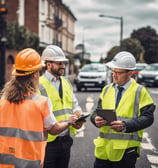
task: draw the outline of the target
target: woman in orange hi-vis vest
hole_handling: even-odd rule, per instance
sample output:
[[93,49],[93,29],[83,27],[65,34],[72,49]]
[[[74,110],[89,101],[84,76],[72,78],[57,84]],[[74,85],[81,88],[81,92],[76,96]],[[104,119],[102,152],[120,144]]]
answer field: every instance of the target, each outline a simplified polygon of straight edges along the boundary
[[0,106],[0,168],[38,168],[42,167],[43,162],[45,153],[45,148],[47,136],[47,133],[54,134],[52,135],[58,134],[69,127],[69,125],[74,124],[77,119],[76,115],[71,115],[68,120],[58,123],[55,118],[51,110],[52,109],[52,105],[47,97],[42,96],[38,94],[38,89],[39,71],[44,65],[41,60],[40,56],[34,49],[28,48],[23,50],[18,53],[15,60],[14,69],[12,73],[13,77],[4,87],[1,93]]

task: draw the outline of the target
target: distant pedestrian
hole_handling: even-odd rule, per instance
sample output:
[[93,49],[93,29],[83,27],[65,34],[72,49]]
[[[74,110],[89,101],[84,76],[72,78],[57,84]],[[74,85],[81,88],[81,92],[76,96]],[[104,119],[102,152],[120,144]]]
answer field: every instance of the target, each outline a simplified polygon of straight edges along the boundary
[[132,78],[132,72],[135,68],[136,61],[134,57],[131,53],[124,51],[118,53],[108,65],[112,69],[113,77],[113,83],[104,87],[100,96],[98,103],[98,108],[105,109],[115,110],[117,117],[117,121],[112,121],[109,127],[107,120],[103,119],[101,116],[97,116],[95,111],[91,117],[92,122],[96,127],[100,128],[99,137],[94,140],[95,148],[95,155],[96,159],[94,164],[94,168],[135,168],[136,161],[140,153],[141,143],[143,135],[143,129],[147,128],[153,123],[154,119],[153,113],[155,109],[155,106],[152,98],[147,90],[144,86],[140,85]]

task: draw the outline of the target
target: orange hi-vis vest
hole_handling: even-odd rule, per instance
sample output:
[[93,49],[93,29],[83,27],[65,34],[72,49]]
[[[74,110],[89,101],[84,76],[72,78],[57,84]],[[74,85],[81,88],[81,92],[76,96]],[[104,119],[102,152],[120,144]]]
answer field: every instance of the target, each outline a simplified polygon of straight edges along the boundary
[[33,99],[29,98],[25,100],[19,104],[11,103],[4,99],[0,99],[0,167],[5,168],[39,168],[42,163],[44,159],[45,150],[46,142],[47,137],[45,137],[44,126],[44,122],[48,119],[50,115],[46,97],[37,95]]

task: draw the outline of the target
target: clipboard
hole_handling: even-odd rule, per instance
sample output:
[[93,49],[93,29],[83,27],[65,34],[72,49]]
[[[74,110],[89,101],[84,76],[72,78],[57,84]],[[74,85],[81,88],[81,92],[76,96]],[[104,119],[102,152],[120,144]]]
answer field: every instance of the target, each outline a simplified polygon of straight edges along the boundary
[[96,109],[96,114],[99,116],[104,117],[102,118],[108,122],[107,125],[110,125],[110,122],[118,120],[117,119],[117,118],[115,110],[109,109],[98,109],[100,108]]
[[90,114],[86,114],[85,116],[84,114],[80,116],[76,121],[77,122],[81,122],[85,120],[86,118],[90,116]]

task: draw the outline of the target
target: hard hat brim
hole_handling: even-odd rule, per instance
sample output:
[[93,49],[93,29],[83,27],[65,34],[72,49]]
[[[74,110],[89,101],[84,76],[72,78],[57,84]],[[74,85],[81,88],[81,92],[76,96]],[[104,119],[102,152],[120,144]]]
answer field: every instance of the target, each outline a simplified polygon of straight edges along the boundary
[[53,58],[52,59],[50,58],[42,58],[43,61],[53,61],[62,62],[60,61],[68,62],[68,59],[66,58],[55,58],[57,59]]
[[118,66],[116,66],[114,61],[110,61],[112,62],[109,62],[106,64],[109,68],[114,69],[112,68],[120,69],[131,70],[135,70],[137,68],[133,67],[134,68],[127,67],[129,68],[125,67],[121,67],[121,68]]
[[[25,71],[28,72],[28,73],[18,73],[15,68],[13,69],[12,74],[14,76],[26,76],[31,74],[37,70],[41,69],[41,68],[45,67],[45,64],[43,62],[37,66],[36,65],[36,69],[35,67],[32,71]],[[31,73],[29,73],[29,72],[30,72]]]
[[64,58],[56,58],[58,59],[53,59],[53,61],[59,61],[57,62],[63,61],[68,62],[68,59],[66,58],[62,59]]

